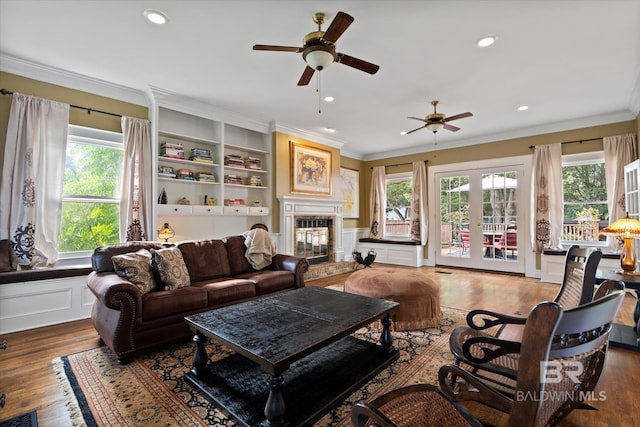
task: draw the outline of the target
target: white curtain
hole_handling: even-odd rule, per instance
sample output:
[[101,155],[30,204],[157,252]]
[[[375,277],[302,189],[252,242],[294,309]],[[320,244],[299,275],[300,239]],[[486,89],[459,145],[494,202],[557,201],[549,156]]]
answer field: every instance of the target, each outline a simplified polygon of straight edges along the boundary
[[420,241],[422,245],[426,245],[428,234],[428,219],[427,192],[426,167],[424,161],[413,162],[412,190],[411,233],[411,240]]
[[152,188],[152,180],[153,174],[152,167],[150,127],[150,121],[129,117],[122,117],[121,122],[125,152],[124,157],[123,175],[121,193],[120,218],[120,235],[122,241],[155,240],[155,234],[152,229],[152,211],[153,207]]
[[373,167],[372,176],[370,206],[370,211],[371,223],[369,237],[381,239],[384,235],[384,221],[386,201],[386,172],[384,166]]
[[532,245],[534,252],[541,252],[547,248],[559,248],[563,227],[563,197],[562,174],[562,151],[560,143],[535,146],[533,157],[533,170],[534,224],[532,235]]
[[2,182],[0,190],[0,239],[9,239],[11,247],[21,268],[54,265],[58,258],[57,245],[59,236],[63,183],[69,115],[69,105],[14,92],[10,111],[5,148]]
[[[625,217],[626,213],[624,178],[624,166],[629,163],[637,159],[637,146],[635,133],[602,138],[603,142],[605,164],[606,182],[607,199],[609,215],[609,223],[613,223],[616,220]],[[614,249],[618,249],[618,239],[610,237],[608,239],[609,245]]]

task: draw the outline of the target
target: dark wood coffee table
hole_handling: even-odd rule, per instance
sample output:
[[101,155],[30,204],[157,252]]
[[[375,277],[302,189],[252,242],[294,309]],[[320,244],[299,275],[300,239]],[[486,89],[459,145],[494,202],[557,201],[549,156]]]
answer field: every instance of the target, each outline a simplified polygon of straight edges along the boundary
[[[392,348],[389,314],[395,311],[400,304],[391,301],[376,299],[318,287],[307,287],[185,317],[186,321],[194,332],[196,345],[191,372],[186,373],[186,380],[204,393],[243,426],[295,426],[311,424],[363,385],[398,357],[398,351]],[[383,326],[379,345],[352,337],[353,332],[381,318]],[[232,356],[216,361],[210,361],[204,346],[208,338],[225,345],[236,352]]]

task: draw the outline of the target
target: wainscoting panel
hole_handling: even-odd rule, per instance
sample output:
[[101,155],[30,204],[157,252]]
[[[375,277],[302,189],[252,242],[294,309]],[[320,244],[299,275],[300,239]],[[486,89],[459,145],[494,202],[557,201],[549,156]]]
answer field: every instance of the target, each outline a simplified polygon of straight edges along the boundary
[[0,334],[13,332],[76,320],[90,317],[94,297],[88,289],[85,276],[14,283],[0,285]]

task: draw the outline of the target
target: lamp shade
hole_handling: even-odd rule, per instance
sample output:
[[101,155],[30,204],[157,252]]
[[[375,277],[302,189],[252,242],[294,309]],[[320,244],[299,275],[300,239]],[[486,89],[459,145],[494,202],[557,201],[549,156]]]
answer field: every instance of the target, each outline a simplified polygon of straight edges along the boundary
[[333,50],[328,47],[319,45],[320,46],[312,46],[306,49],[303,54],[303,58],[309,66],[315,70],[320,71],[324,69],[333,63],[335,59],[335,54]]
[[175,231],[170,227],[168,223],[164,223],[163,227],[159,230],[158,231],[158,237],[165,240],[165,242],[167,242],[169,238],[173,238],[175,235]]
[[615,221],[611,224],[603,229],[599,234],[610,236],[640,238],[640,221],[634,218],[630,218],[628,214],[623,218],[619,219]]

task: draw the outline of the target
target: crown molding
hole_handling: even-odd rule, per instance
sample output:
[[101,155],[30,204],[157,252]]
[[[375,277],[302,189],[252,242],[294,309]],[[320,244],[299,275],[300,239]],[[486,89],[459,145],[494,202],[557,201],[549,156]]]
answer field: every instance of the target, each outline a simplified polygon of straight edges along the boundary
[[0,70],[6,72],[45,82],[118,100],[138,105],[149,106],[149,100],[143,91],[120,85],[61,69],[37,63],[0,53]]
[[329,138],[321,134],[314,132],[294,127],[284,123],[272,121],[272,130],[278,132],[284,133],[293,136],[312,141],[336,148],[341,149],[345,142]]
[[532,136],[578,129],[627,121],[636,119],[630,111],[622,111],[559,122],[539,125],[497,133],[489,134],[478,137],[461,140],[444,142],[437,145],[431,144],[409,147],[405,149],[380,152],[367,155],[364,158],[365,161],[377,160],[401,156],[417,154],[445,149],[457,148]]

